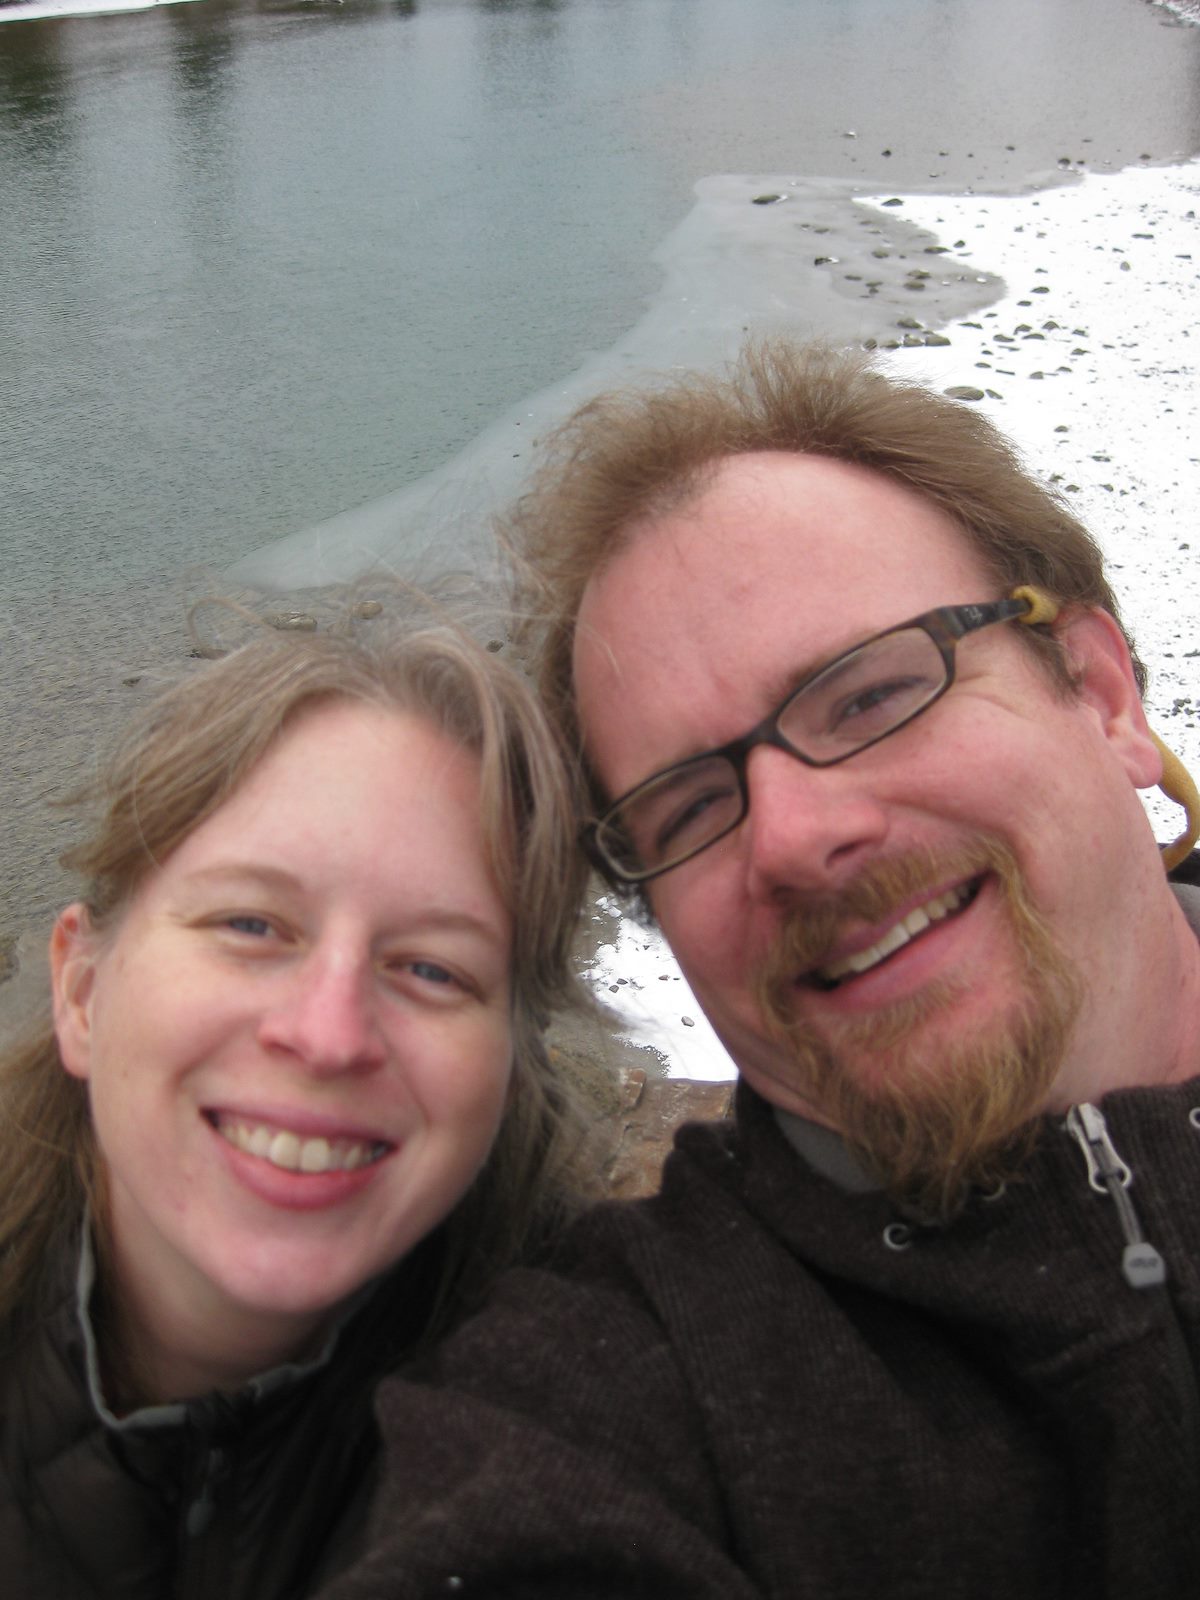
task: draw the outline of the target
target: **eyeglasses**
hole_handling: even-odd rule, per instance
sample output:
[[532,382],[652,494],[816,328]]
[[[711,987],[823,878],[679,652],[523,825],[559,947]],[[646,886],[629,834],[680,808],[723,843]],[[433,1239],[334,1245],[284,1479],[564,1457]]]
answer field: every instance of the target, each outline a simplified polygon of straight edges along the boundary
[[834,659],[802,682],[777,709],[741,738],[666,768],[638,784],[583,830],[583,843],[595,865],[618,886],[632,886],[646,881],[686,862],[737,827],[750,809],[746,761],[759,744],[782,749],[806,765],[819,768],[838,764],[896,732],[934,704],[955,682],[955,648],[961,637],[993,624],[1025,617],[1033,607],[1025,595],[995,602],[938,608],[882,632]]

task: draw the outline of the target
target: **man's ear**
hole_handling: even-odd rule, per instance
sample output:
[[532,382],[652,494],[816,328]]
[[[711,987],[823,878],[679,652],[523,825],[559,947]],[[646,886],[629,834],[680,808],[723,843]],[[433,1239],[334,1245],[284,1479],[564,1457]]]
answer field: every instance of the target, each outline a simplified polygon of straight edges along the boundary
[[85,905],[77,902],[66,907],[57,918],[51,935],[49,948],[54,1024],[60,1057],[67,1073],[85,1080],[90,1074],[91,1040],[91,1004],[95,986],[99,941]]
[[1056,637],[1065,648],[1081,702],[1093,711],[1105,736],[1136,788],[1155,786],[1162,778],[1162,759],[1150,733],[1127,644],[1114,618],[1103,609],[1074,609],[1055,630]]

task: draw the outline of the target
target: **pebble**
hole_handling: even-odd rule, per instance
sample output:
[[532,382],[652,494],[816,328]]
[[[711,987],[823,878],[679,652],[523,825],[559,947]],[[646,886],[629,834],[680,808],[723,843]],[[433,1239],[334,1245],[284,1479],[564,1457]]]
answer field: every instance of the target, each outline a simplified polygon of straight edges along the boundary
[[281,612],[277,613],[265,613],[262,620],[265,624],[279,631],[310,632],[317,632],[317,619],[310,614],[299,612]]

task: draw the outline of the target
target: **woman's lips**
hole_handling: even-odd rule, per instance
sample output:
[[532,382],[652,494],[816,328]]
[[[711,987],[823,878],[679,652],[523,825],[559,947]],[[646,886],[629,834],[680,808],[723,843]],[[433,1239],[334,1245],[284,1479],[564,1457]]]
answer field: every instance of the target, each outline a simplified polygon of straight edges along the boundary
[[227,1142],[243,1153],[258,1158],[283,1171],[308,1175],[356,1171],[380,1161],[392,1147],[388,1142],[345,1135],[331,1135],[301,1131],[279,1123],[245,1115],[223,1112],[207,1112],[206,1116],[213,1127]]

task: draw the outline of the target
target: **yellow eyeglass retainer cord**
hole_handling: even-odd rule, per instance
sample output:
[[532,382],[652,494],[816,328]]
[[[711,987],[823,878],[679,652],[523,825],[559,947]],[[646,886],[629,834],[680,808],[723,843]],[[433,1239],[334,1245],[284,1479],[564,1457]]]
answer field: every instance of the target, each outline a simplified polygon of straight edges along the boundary
[[[1151,737],[1162,759],[1163,771],[1159,787],[1166,796],[1184,810],[1187,822],[1186,832],[1161,851],[1164,868],[1169,872],[1183,861],[1200,837],[1200,795],[1195,782],[1181,761],[1151,729]],[[1019,586],[1011,592],[1011,599],[1026,601],[1031,609],[1018,620],[1025,625],[1049,624],[1055,620],[1059,612],[1059,605],[1042,591],[1032,586]]]

